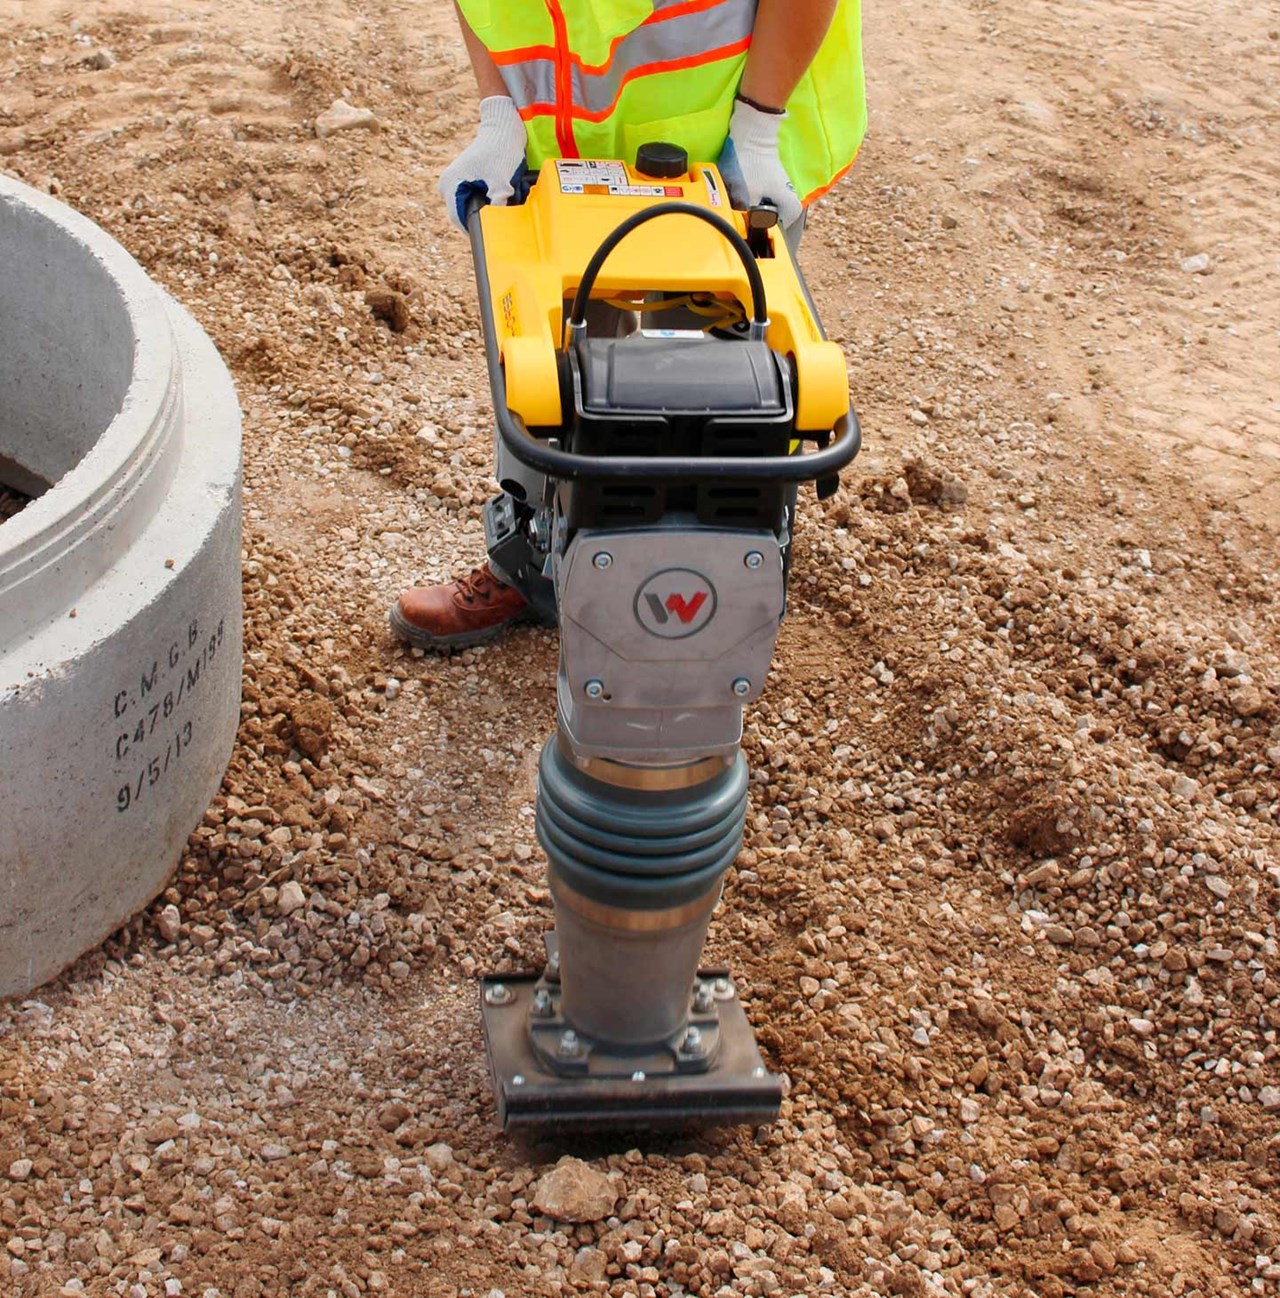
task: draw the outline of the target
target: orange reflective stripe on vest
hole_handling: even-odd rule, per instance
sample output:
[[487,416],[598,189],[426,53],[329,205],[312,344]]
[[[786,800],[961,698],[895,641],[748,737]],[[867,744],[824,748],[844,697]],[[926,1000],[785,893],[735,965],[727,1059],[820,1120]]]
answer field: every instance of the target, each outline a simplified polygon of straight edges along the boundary
[[572,120],[603,121],[615,110],[624,87],[638,77],[691,68],[744,53],[749,48],[755,13],[755,0],[656,0],[653,15],[636,29],[614,40],[607,63],[591,66],[570,49],[566,20],[559,0],[544,0],[556,34],[555,46],[538,45],[492,53],[505,84],[524,120],[555,114],[558,145],[565,157],[577,156]]
[[[730,4],[739,5],[743,0],[653,0],[653,12],[640,26],[647,27],[689,14],[717,8]],[[526,59],[544,59],[554,61],[556,57],[556,45],[544,43],[490,52],[495,62],[500,65],[516,63]],[[606,57],[598,63],[590,63],[577,51],[570,49],[570,59],[573,65],[589,72],[602,72],[609,68],[618,49],[633,33],[627,32],[614,38]],[[548,0],[541,0],[550,14],[552,7]],[[754,11],[755,4],[752,0],[748,7]]]
[[[570,59],[570,46],[565,18],[559,0],[545,0],[555,30],[554,68],[554,91],[551,107],[555,113],[557,138],[563,157],[576,158],[578,154],[572,126],[572,67]],[[525,117],[523,107],[517,99],[517,106]]]

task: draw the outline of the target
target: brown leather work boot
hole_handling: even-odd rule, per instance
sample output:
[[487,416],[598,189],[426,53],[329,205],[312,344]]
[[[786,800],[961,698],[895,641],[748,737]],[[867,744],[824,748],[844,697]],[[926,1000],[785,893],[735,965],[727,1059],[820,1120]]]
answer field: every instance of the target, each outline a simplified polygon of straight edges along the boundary
[[390,610],[389,621],[393,634],[415,647],[430,651],[443,651],[470,647],[496,637],[505,628],[520,622],[538,620],[522,595],[496,577],[486,562],[456,582],[436,586],[412,588],[401,595]]

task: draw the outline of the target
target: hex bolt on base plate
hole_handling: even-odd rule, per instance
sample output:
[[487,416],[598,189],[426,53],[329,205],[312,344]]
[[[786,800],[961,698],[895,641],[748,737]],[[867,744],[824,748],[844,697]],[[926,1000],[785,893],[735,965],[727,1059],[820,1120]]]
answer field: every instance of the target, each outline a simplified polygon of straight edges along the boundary
[[[549,1134],[559,1129],[674,1128],[766,1123],[777,1117],[782,1095],[780,1079],[765,1068],[750,1025],[736,995],[718,993],[710,1017],[692,1014],[711,1065],[694,1072],[658,1056],[609,1055],[574,1036],[573,1060],[561,1055],[552,1062],[551,1051],[535,1046],[534,1035],[558,1044],[566,1030],[555,1005],[552,1017],[546,1014],[547,994],[555,988],[537,973],[491,976],[481,983],[481,1008],[498,1120],[503,1128]],[[725,969],[700,970],[698,984],[718,988],[732,987]],[[538,1011],[530,1018],[535,997],[539,997]],[[499,985],[505,993],[491,994]]]

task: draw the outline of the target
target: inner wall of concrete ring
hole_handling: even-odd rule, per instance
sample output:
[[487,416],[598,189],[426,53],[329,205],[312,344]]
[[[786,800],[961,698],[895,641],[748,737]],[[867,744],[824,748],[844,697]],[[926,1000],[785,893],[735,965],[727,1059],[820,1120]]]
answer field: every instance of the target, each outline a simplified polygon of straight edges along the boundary
[[231,380],[213,345],[191,318],[99,227],[46,196],[0,175],[0,481],[36,498],[0,528],[0,997],[23,994],[50,979],[144,906],[164,887],[225,772],[238,724],[242,667],[240,413]]

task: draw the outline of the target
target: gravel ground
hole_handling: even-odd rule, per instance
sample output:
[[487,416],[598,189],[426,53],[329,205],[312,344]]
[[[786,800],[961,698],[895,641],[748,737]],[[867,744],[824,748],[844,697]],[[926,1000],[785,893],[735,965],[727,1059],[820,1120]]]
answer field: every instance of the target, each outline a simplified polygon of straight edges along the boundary
[[[764,1052],[789,1089],[778,1123],[699,1136],[518,1144],[494,1131],[473,977],[537,964],[551,910],[533,834],[533,764],[553,714],[554,634],[525,627],[498,644],[438,661],[404,651],[385,632],[385,607],[406,582],[439,579],[478,557],[490,466],[488,399],[466,250],[437,212],[431,181],[469,133],[475,102],[450,10],[367,0],[168,6],[156,0],[26,1],[0,18],[0,167],[73,203],[116,236],[207,328],[235,373],[246,415],[245,686],[241,735],[223,788],[155,906],[31,1000],[0,1007],[0,1270],[15,1295],[620,1295],[1224,1295],[1280,1293],[1280,961],[1280,627],[1277,616],[1276,33],[1254,6],[1215,0],[1211,21],[1185,3],[902,1],[867,13],[876,127],[855,173],[812,219],[804,260],[828,329],[845,347],[868,448],[834,500],[807,505],[796,548],[791,607],[766,698],[747,718],[754,794],[747,841],[712,929],[713,955],[732,963]],[[316,122],[340,98],[372,117],[318,139]]]

